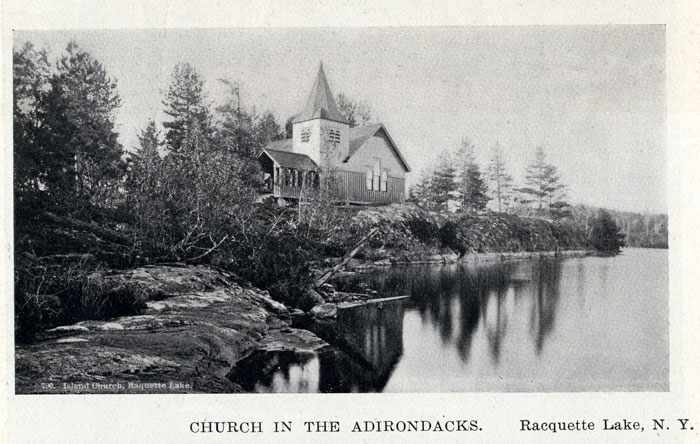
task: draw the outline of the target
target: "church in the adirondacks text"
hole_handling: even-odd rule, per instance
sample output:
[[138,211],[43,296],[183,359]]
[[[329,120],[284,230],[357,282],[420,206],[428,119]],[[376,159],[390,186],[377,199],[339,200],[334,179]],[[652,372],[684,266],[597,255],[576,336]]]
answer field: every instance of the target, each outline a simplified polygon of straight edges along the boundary
[[371,205],[405,202],[405,176],[411,169],[383,124],[375,124],[353,128],[339,110],[321,65],[305,107],[292,121],[292,138],[270,142],[258,157],[265,176],[265,193],[279,199],[292,200],[298,199],[304,191],[318,186],[324,174],[332,175],[338,203]]

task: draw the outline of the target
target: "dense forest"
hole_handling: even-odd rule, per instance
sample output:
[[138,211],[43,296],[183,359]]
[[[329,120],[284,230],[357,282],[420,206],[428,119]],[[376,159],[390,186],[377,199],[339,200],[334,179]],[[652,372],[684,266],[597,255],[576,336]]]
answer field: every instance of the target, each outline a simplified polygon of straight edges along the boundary
[[[290,136],[289,119],[283,125],[273,113],[240,106],[238,84],[228,80],[229,95],[213,105],[202,77],[190,63],[177,63],[162,100],[166,120],[143,122],[138,146],[122,147],[116,130],[115,111],[122,105],[117,82],[93,56],[71,41],[57,60],[28,42],[13,52],[14,203],[15,227],[15,322],[18,338],[29,338],[36,330],[89,318],[102,318],[139,312],[143,304],[138,294],[120,288],[106,289],[99,295],[89,293],[86,283],[95,271],[160,263],[205,264],[234,273],[241,281],[270,291],[274,298],[292,306],[302,305],[305,292],[321,259],[340,255],[356,241],[366,227],[353,223],[359,216],[334,205],[331,194],[309,193],[301,205],[280,206],[275,201],[260,201],[257,194],[262,176],[256,156],[267,142]],[[602,221],[597,209],[569,206],[555,167],[547,162],[544,150],[538,148],[523,187],[515,187],[498,148],[494,146],[492,163],[484,172],[474,160],[472,144],[466,140],[456,154],[458,163],[446,157],[441,166],[411,189],[410,198],[423,211],[457,215],[428,220],[417,214],[401,226],[414,242],[448,247],[461,253],[492,248],[545,249],[553,244],[537,241],[549,235],[561,248],[585,245]],[[667,241],[666,216],[646,216],[612,212],[612,230],[625,234],[629,245],[663,247]],[[372,120],[370,107],[339,94],[338,106],[352,124],[364,124]],[[494,239],[476,244],[481,232],[500,225],[518,241],[511,245]],[[496,202],[494,222],[489,224],[488,201]],[[385,230],[385,243],[396,237]],[[437,232],[429,224],[438,222]]]

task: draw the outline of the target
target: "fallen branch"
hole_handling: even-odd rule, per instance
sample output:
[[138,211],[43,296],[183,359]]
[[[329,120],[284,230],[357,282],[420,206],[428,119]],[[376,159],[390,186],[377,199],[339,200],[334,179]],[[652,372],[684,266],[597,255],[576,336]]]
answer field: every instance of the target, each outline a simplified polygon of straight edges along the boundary
[[217,248],[226,240],[228,239],[228,235],[225,235],[222,239],[208,250],[202,254],[193,258],[191,258],[185,259],[186,262],[190,262],[198,260],[214,251]]
[[349,252],[345,254],[341,260],[334,266],[319,277],[313,284],[313,288],[318,288],[322,285],[339,270],[351,259],[358,253],[364,244],[375,236],[380,231],[376,226],[365,236],[359,241],[355,245]]

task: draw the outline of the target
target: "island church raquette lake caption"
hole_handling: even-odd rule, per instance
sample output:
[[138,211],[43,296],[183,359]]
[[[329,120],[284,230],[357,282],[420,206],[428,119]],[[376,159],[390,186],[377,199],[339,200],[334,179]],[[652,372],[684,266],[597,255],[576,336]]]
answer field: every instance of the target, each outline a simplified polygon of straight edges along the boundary
[[[189,432],[197,434],[222,433],[239,433],[243,434],[272,432],[273,433],[285,433],[299,431],[306,433],[331,433],[348,432],[352,433],[377,432],[467,432],[484,431],[477,419],[434,420],[413,420],[367,420],[344,423],[324,420],[304,421],[300,427],[292,421],[275,421],[265,424],[261,421],[194,421],[189,424]],[[520,432],[544,432],[551,433],[605,431],[616,432],[645,432],[645,427],[640,420],[622,419],[618,420],[605,418],[597,422],[585,419],[566,421],[556,421],[520,419],[518,426]],[[669,430],[692,431],[694,427],[688,418],[680,418],[672,419],[656,418],[650,420],[650,431],[661,432]]]

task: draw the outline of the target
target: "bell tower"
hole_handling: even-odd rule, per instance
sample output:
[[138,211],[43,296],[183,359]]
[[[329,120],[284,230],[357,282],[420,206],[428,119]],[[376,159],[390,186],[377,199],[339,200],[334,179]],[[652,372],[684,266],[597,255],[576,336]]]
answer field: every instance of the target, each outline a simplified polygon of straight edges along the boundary
[[332,165],[337,166],[349,154],[349,123],[340,112],[329,86],[323,67],[321,63],[304,110],[292,120],[293,134],[292,151],[298,153],[307,155],[320,166],[325,167]]

